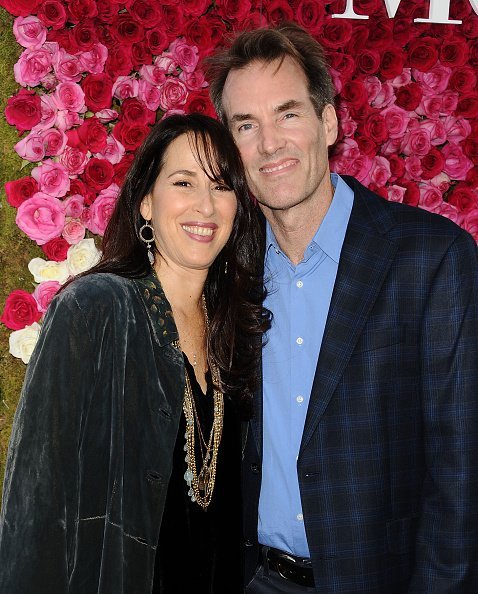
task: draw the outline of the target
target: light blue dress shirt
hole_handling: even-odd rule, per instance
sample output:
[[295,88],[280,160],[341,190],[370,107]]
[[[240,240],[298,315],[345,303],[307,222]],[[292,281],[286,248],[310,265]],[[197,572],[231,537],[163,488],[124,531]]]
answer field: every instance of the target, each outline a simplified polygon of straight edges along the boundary
[[305,531],[297,473],[297,460],[313,381],[337,272],[340,255],[354,200],[353,192],[339,176],[332,173],[331,177],[335,190],[333,200],[320,226],[306,250],[302,261],[296,267],[280,249],[269,225],[266,230],[265,280],[268,292],[265,305],[274,315],[272,326],[267,335],[267,343],[263,350],[263,459],[262,482],[259,505],[258,537],[260,543],[286,551],[298,556],[310,557]]

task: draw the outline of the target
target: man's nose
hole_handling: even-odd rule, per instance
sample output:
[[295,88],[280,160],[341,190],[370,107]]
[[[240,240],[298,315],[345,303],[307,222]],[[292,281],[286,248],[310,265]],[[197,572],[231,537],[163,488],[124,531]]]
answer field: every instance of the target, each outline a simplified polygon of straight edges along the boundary
[[280,149],[284,147],[285,143],[285,139],[279,128],[275,124],[271,123],[272,124],[263,125],[260,130],[260,134],[259,149],[261,153],[272,155]]

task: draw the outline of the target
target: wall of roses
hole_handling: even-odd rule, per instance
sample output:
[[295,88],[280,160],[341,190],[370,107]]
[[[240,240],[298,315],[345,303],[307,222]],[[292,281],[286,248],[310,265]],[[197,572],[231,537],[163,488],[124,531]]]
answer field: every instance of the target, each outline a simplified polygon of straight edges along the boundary
[[339,139],[331,155],[332,170],[353,175],[388,200],[400,201],[449,217],[478,238],[478,18],[469,0],[450,0],[450,19],[462,20],[461,24],[416,23],[415,19],[428,17],[429,0],[402,0],[391,19],[389,2],[382,0],[354,0],[354,12],[370,18],[334,18],[351,4],[345,0],[85,0],[0,0],[1,14],[2,105],[6,121],[0,124],[3,145],[2,178],[6,184],[2,195],[0,264],[5,276],[1,293],[0,475],[21,380],[49,303],[67,278],[90,267],[99,257],[98,247],[126,171],[137,148],[155,122],[171,113],[196,111],[214,115],[200,61],[236,31],[288,20],[299,22],[322,43],[327,53],[337,92],[337,107],[341,124]]

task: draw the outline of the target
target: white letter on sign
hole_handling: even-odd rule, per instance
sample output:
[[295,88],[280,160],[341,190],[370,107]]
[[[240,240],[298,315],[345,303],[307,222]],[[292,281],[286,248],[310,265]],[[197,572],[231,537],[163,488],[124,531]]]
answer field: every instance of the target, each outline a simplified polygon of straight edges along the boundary
[[354,12],[353,1],[354,0],[347,0],[347,3],[346,8],[344,13],[340,14],[334,14],[333,13],[332,18],[345,18],[360,19],[364,20],[369,19],[369,16],[364,15],[360,15]]

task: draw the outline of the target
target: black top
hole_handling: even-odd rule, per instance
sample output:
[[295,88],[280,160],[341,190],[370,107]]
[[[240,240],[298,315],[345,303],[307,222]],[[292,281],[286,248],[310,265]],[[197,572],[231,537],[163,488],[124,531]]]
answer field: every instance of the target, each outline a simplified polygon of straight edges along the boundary
[[[225,396],[223,432],[218,454],[215,486],[211,502],[205,512],[197,503],[193,503],[187,493],[188,489],[184,476],[187,466],[185,460],[185,419],[182,413],[173,456],[173,468],[166,499],[156,558],[153,594],[238,594],[243,592],[242,581],[242,534],[240,466],[241,456],[240,424],[233,403]],[[203,393],[195,377],[194,369],[184,355],[185,363],[203,434],[208,440],[213,418],[213,387],[210,372],[206,374],[207,392]],[[196,461],[201,461],[197,448]],[[196,431],[196,446],[198,446],[198,437]]]

